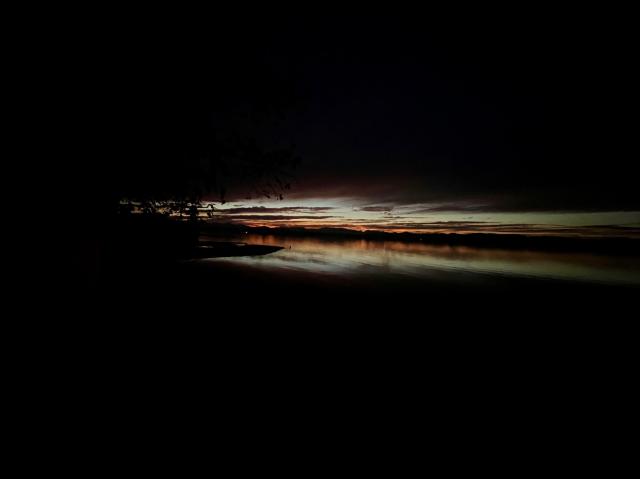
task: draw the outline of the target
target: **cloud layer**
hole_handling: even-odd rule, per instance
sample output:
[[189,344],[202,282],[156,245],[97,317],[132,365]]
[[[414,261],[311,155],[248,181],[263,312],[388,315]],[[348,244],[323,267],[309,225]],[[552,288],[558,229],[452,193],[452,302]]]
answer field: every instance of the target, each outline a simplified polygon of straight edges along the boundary
[[286,206],[234,204],[216,208],[212,221],[240,224],[251,226],[316,228],[341,228],[398,232],[469,233],[509,233],[547,235],[625,236],[640,236],[640,212],[573,213],[560,214],[556,212],[516,213],[493,212],[474,206],[455,204],[365,205],[355,205],[345,200],[335,201],[335,206],[314,206],[290,204]]

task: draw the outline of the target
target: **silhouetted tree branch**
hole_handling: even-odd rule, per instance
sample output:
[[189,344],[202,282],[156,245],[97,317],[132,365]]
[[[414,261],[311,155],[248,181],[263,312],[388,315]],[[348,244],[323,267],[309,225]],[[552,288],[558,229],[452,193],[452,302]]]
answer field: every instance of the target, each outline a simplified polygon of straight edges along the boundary
[[116,127],[114,144],[109,145],[109,190],[121,205],[120,212],[136,210],[151,213],[179,214],[195,217],[204,200],[224,202],[230,196],[280,198],[290,189],[299,160],[277,132],[278,123],[298,100],[295,91],[275,72],[250,55],[245,57],[237,53],[234,57],[221,59],[216,56],[194,69],[191,64],[185,73],[185,77],[193,80],[170,85],[140,84],[144,100],[132,106],[127,105],[127,112]]

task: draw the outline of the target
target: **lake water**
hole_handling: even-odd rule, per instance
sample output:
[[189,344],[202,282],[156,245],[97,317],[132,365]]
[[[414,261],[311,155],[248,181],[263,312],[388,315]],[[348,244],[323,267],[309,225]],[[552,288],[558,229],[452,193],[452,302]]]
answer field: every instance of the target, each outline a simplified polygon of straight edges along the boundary
[[439,274],[446,273],[455,277],[457,272],[466,275],[534,278],[620,285],[640,286],[640,258],[576,253],[561,253],[491,249],[457,246],[431,245],[420,243],[358,239],[341,239],[293,237],[264,235],[247,235],[229,239],[255,244],[279,245],[286,248],[278,252],[262,256],[208,259],[203,261],[236,265],[274,272],[296,272],[321,275],[331,275],[354,279],[361,277],[374,278],[378,276],[388,278],[432,279]]

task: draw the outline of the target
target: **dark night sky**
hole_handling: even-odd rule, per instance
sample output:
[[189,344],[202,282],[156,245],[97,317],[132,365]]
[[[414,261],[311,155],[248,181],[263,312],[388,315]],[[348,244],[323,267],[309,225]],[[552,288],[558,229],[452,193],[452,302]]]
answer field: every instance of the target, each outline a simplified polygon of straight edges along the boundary
[[[87,68],[71,87],[86,89],[90,119],[106,148],[107,161],[118,165],[114,175],[125,175],[130,162],[151,143],[150,151],[160,151],[164,118],[188,130],[190,112],[218,109],[225,98],[235,100],[274,83],[293,101],[282,122],[263,133],[266,139],[294,146],[303,161],[295,188],[288,194],[289,206],[340,202],[342,208],[422,206],[431,212],[530,213],[631,212],[624,219],[640,223],[640,197],[637,193],[636,86],[632,52],[633,30],[624,16],[610,16],[597,12],[512,10],[443,12],[320,15],[315,13],[281,15],[275,12],[229,19],[217,17],[208,24],[169,28],[163,23],[145,29],[133,21],[128,36],[109,30],[86,50],[76,47],[69,59]],[[242,192],[229,191],[229,196],[241,208]]]
[[310,99],[307,110],[291,119],[290,134],[299,148],[307,169],[301,177],[301,196],[362,194],[399,202],[482,200],[492,210],[640,210],[635,184],[631,129],[620,102],[627,101],[625,88],[631,86],[628,42],[624,31],[599,33],[596,27],[558,21],[539,22],[531,18],[511,19],[506,23],[461,22],[455,25],[379,18],[356,25],[346,21],[330,27],[300,25],[277,44],[275,58],[289,66],[296,80],[308,88]]

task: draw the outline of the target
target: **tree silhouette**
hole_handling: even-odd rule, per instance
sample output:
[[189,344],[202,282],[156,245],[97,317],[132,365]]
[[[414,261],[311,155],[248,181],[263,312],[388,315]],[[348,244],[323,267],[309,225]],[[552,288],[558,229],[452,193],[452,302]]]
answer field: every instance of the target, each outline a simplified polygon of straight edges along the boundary
[[118,211],[130,211],[133,205],[140,211],[196,216],[203,200],[225,201],[229,195],[247,197],[261,196],[279,199],[290,189],[298,161],[293,149],[277,131],[283,117],[300,103],[299,96],[283,72],[266,65],[264,59],[236,48],[226,57],[217,52],[178,65],[172,61],[170,75],[163,75],[162,69],[145,66],[138,76],[124,84],[125,94],[112,96],[124,98],[121,116],[111,108],[113,131],[102,135],[102,146],[106,146],[107,156],[103,161],[108,165],[106,182],[110,197],[122,204]]

